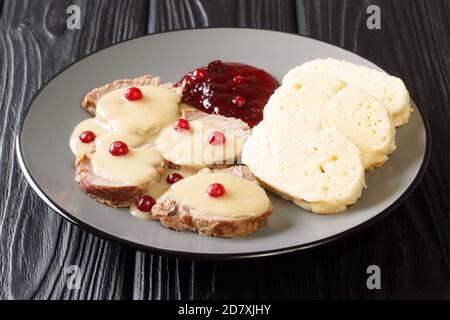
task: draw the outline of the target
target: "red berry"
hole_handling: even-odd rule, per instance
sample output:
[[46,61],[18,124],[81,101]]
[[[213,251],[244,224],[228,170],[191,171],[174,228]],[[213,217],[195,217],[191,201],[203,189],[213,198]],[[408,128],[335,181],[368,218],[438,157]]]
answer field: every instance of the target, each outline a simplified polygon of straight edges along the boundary
[[237,95],[239,96],[235,96],[232,100],[233,104],[234,104],[239,107],[241,107],[245,105],[246,103],[246,101],[244,97]]
[[144,195],[138,200],[137,205],[137,207],[140,211],[145,212],[150,212],[152,208],[155,204],[156,202],[154,198],[148,195]]
[[203,68],[199,68],[195,70],[192,74],[191,78],[195,79],[193,80],[198,80],[203,79],[206,75],[207,74],[205,69]]
[[211,133],[208,138],[208,143],[212,145],[220,145],[224,144],[226,140],[225,136],[222,132],[218,131],[215,131]]
[[180,131],[188,130],[190,129],[190,125],[188,120],[180,118],[181,119],[176,120],[176,121],[173,126],[175,130]]
[[126,90],[125,95],[126,99],[130,101],[133,101],[142,99],[143,95],[140,89],[136,87],[130,87]]
[[210,185],[207,190],[208,195],[212,197],[219,197],[224,195],[225,193],[225,189],[223,185],[219,183],[214,183]]
[[233,78],[233,82],[237,84],[239,84],[243,83],[243,82],[245,78],[243,76],[239,75],[238,75],[234,77]]
[[184,178],[181,174],[177,173],[172,173],[167,176],[166,180],[168,184],[173,184]]
[[119,156],[127,154],[129,150],[127,144],[121,141],[114,141],[110,146],[109,151],[111,155],[115,156]]
[[80,141],[84,143],[89,143],[95,140],[96,136],[93,132],[88,130],[81,133],[79,137]]

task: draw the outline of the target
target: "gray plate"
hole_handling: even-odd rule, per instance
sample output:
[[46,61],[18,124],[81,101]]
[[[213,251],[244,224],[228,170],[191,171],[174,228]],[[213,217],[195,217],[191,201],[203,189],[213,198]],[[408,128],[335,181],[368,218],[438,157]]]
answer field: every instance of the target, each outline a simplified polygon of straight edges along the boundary
[[397,130],[397,150],[383,167],[367,174],[367,188],[358,202],[344,213],[332,216],[322,216],[309,213],[275,195],[271,195],[275,209],[268,225],[249,237],[238,239],[225,239],[200,236],[196,233],[172,231],[161,226],[158,222],[136,219],[125,210],[118,210],[99,204],[81,192],[74,180],[74,157],[69,148],[69,137],[74,126],[89,115],[78,106],[85,92],[115,79],[135,77],[147,73],[158,75],[165,81],[177,81],[186,72],[215,59],[247,63],[264,69],[279,79],[291,68],[311,59],[323,57],[333,57],[376,68],[374,64],[344,49],[305,37],[277,32],[248,29],[227,29],[219,28],[178,31],[147,36],[121,43],[92,55],[72,65],[53,78],[35,97],[23,122],[17,140],[17,151],[21,167],[33,188],[46,203],[60,214],[95,234],[140,248],[154,250],[170,254],[190,256],[201,258],[227,259],[271,255],[307,248],[334,240],[368,225],[398,205],[417,184],[423,174],[429,157],[430,143],[428,128],[416,105],[409,124]]

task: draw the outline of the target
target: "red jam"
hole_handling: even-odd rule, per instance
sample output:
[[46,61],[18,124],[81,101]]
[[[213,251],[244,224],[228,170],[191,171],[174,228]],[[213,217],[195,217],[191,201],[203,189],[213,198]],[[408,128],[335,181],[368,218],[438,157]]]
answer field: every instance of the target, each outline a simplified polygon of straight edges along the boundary
[[203,68],[200,68],[196,69],[196,70],[192,72],[192,76],[191,77],[196,80],[198,80],[203,79],[206,75],[206,70]]
[[246,105],[246,101],[244,97],[237,95],[239,96],[235,96],[232,100],[233,104],[237,106],[238,107],[244,107],[242,106]]
[[180,86],[184,81],[186,82],[182,99],[183,102],[205,112],[212,114],[218,114],[230,117],[240,118],[252,127],[259,123],[263,118],[263,109],[272,94],[279,84],[276,79],[263,70],[244,64],[217,60],[209,63],[207,66],[199,68],[185,75],[176,86]]
[[225,193],[225,189],[223,185],[219,183],[214,183],[209,186],[208,185],[207,194],[211,197],[220,197],[224,195]]
[[116,156],[120,156],[125,155],[127,154],[129,150],[127,144],[121,141],[114,141],[110,146],[109,151],[111,155]]
[[156,202],[154,198],[148,195],[143,195],[137,202],[137,209],[143,212],[150,212],[152,208],[155,204]]

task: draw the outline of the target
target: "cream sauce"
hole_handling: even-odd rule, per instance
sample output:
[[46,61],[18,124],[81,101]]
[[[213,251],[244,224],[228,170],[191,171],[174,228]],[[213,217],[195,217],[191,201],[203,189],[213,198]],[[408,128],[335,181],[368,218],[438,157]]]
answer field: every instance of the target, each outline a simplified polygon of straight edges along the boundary
[[[177,131],[170,126],[163,129],[160,135],[156,141],[156,146],[167,160],[177,165],[188,166],[192,168],[199,169],[214,164],[233,164],[237,156],[241,153],[243,145],[243,141],[234,135],[225,131],[216,129],[200,120],[190,121],[190,131]],[[208,143],[208,136],[215,131],[221,131],[225,136],[225,143],[220,145],[212,145]]]
[[96,109],[97,116],[110,123],[114,131],[121,131],[145,134],[151,134],[172,123],[178,118],[179,114],[178,104],[181,97],[174,92],[166,88],[157,86],[147,85],[138,87],[142,92],[143,96],[142,99],[134,101],[128,101],[125,97],[126,88],[115,90],[105,95],[98,101]]
[[[123,183],[127,185],[141,185],[153,181],[159,177],[158,169],[163,165],[163,159],[159,151],[154,148],[149,147],[145,148],[134,148],[141,145],[145,139],[142,135],[129,133],[117,132],[113,132],[96,138],[95,143],[95,152],[89,153],[88,156],[91,160],[93,172],[97,175],[106,179]],[[118,156],[114,156],[109,153],[110,145],[116,141],[120,141],[124,142],[128,145],[129,151],[126,155]]]
[[[172,173],[177,173],[181,174],[185,178],[193,175],[197,172],[193,171],[184,169],[180,169],[166,168],[164,172],[156,183],[150,185],[146,193],[146,194],[151,196],[155,199],[158,199],[162,195],[169,189],[172,184],[167,183],[166,178]],[[135,206],[131,206],[129,209],[130,213],[134,216],[141,219],[152,219],[151,212],[145,212],[141,211]]]
[[75,155],[88,152],[90,147],[93,142],[89,143],[83,143],[79,138],[80,134],[86,131],[92,131],[97,137],[106,133],[109,131],[107,124],[103,122],[96,118],[89,118],[79,123],[74,129],[70,138],[70,147],[72,151]]
[[[237,155],[241,153],[243,142],[231,133],[219,130],[198,120],[190,121],[191,130],[184,132],[175,131],[172,125],[179,116],[179,107],[180,97],[169,89],[150,85],[139,87],[143,95],[142,99],[135,101],[128,101],[125,97],[126,88],[115,90],[105,95],[97,102],[96,117],[83,121],[75,127],[70,139],[70,145],[74,154],[87,153],[92,165],[93,173],[105,179],[129,185],[148,185],[147,193],[156,199],[164,194],[198,211],[217,216],[232,218],[241,218],[261,215],[268,209],[270,202],[263,189],[253,182],[242,179],[227,173],[202,172],[195,175],[196,170],[212,164],[225,163],[233,163]],[[226,192],[224,196],[219,198],[211,198],[206,192],[208,186],[216,181],[224,185]],[[114,156],[109,153],[109,148],[114,141],[121,141],[126,143],[129,149],[127,154],[120,156]],[[223,145],[209,145],[208,136],[215,131],[221,131],[227,137]],[[168,161],[191,168],[193,170],[165,169],[164,174],[160,174],[164,162],[163,155]],[[87,129],[97,134],[93,143],[82,143],[78,136]],[[171,185],[166,182],[166,177],[173,172],[180,173],[185,178]],[[140,211],[133,205],[129,211],[138,218],[151,219],[151,214]]]
[[[172,199],[181,205],[185,205],[190,208],[202,213],[206,213],[215,216],[230,218],[237,218],[256,217],[265,213],[268,209],[270,205],[270,201],[263,188],[259,186],[255,183],[235,176],[231,174],[222,172],[199,172],[198,174],[184,179],[172,185],[163,196]],[[207,193],[207,187],[214,183],[219,183],[223,185],[225,189],[225,195],[216,198],[210,197]]]

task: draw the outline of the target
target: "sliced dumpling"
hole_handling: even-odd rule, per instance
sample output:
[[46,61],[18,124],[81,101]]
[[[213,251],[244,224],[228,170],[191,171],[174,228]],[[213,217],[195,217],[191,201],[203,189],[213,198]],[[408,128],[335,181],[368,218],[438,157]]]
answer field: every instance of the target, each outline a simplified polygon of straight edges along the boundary
[[267,120],[283,124],[288,120],[296,124],[295,132],[306,132],[326,128],[331,126],[336,128],[360,148],[363,163],[366,170],[382,165],[388,159],[388,155],[395,150],[395,128],[387,110],[381,102],[357,87],[319,72],[308,70],[301,70],[286,80],[270,99],[265,109],[265,116]]
[[409,93],[401,79],[381,71],[358,65],[345,61],[338,60],[331,58],[325,59],[318,59],[307,62],[300,66],[292,69],[287,73],[283,79],[283,84],[291,82],[293,78],[297,78],[297,74],[302,71],[309,70],[326,74],[344,81],[361,89],[373,96],[378,100],[386,107],[392,118],[393,124],[397,126],[407,123],[411,112]]
[[322,129],[321,119],[324,106],[327,100],[338,92],[348,84],[335,78],[326,75],[322,73],[308,72],[301,72],[291,78],[274,92],[264,109],[264,118],[273,121],[285,121],[282,119],[290,118],[297,119],[298,123],[296,131],[308,131]]
[[381,103],[365,92],[353,86],[348,86],[340,91],[326,102],[322,115],[322,123],[323,127],[335,127],[355,144],[357,145],[360,151],[363,164],[365,169],[371,169],[383,165],[388,159],[388,155],[394,151],[396,147],[395,142],[395,129],[391,122],[390,116],[385,108]]
[[353,204],[361,195],[364,184],[364,169],[358,148],[334,127],[296,134],[297,123],[287,120],[283,125],[270,121],[263,121],[256,127],[244,146],[242,157],[243,163],[247,165],[264,185],[300,206],[308,210],[321,214],[333,214],[345,210],[346,206]]

